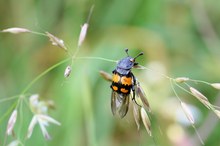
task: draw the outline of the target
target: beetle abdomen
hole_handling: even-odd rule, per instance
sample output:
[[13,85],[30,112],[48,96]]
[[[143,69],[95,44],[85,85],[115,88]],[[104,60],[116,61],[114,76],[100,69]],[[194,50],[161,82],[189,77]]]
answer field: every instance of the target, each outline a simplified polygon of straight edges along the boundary
[[132,77],[130,73],[127,75],[122,75],[118,73],[115,71],[113,71],[113,76],[112,81],[113,81],[111,86],[112,90],[118,93],[129,94],[132,87]]

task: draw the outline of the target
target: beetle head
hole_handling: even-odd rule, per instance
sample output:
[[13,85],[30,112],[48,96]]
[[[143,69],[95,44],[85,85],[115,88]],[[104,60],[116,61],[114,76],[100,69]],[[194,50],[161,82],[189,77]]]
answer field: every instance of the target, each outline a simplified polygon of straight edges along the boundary
[[125,74],[129,72],[133,66],[139,65],[138,64],[136,61],[135,63],[135,59],[144,54],[143,53],[143,52],[140,53],[135,57],[134,58],[129,56],[128,51],[128,49],[125,49],[125,51],[127,55],[128,56],[124,58],[119,61],[117,65],[117,71],[120,73]]

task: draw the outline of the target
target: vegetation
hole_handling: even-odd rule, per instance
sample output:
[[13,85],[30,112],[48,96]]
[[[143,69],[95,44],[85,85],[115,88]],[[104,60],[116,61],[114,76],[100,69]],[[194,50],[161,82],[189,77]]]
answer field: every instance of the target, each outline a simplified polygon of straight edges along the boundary
[[[219,119],[220,115],[219,108],[220,103],[219,84],[220,80],[219,57],[220,51],[219,34],[220,28],[218,24],[220,12],[219,7],[214,1],[199,0],[195,1],[162,0],[152,1],[141,0],[129,1],[124,0],[110,1],[84,1],[80,0],[70,1],[53,0],[39,1],[20,0],[19,2],[2,0],[0,4],[0,59],[0,145],[29,145],[33,146],[46,145],[61,145],[70,146],[74,145],[97,146],[113,146],[154,145],[188,146],[207,145],[215,146],[219,144]],[[110,106],[111,94],[110,83],[105,81],[99,74],[100,70],[110,73],[116,68],[116,61],[126,56],[124,49],[129,47],[129,55],[134,56],[140,52],[145,54],[136,60],[141,65],[141,69],[132,69],[146,95],[151,108],[149,115],[152,136],[148,135],[149,129],[144,129],[149,125],[148,121],[140,124],[140,128],[138,131],[131,108],[125,118],[121,119],[112,115]],[[142,107],[141,111],[142,117],[147,117]]]

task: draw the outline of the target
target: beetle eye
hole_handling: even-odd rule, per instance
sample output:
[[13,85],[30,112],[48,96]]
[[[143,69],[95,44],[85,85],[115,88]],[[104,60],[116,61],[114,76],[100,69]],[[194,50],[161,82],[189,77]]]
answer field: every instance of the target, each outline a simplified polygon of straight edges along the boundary
[[131,58],[130,61],[133,62],[135,61],[134,58]]

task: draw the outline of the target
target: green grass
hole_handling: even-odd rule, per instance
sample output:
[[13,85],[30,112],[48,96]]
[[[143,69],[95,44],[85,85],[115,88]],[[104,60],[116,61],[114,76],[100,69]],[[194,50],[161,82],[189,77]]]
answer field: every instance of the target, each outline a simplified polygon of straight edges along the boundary
[[[220,11],[214,1],[202,1],[195,3],[171,0],[167,1],[122,0],[116,1],[69,1],[54,0],[42,1],[32,1],[22,0],[18,2],[14,0],[9,1],[3,0],[0,4],[0,30],[12,27],[22,27],[43,33],[47,31],[64,41],[71,54],[77,50],[77,44],[81,26],[86,22],[91,6],[95,6],[89,22],[89,27],[86,38],[77,55],[78,59],[73,62],[71,76],[66,79],[62,76],[67,65],[71,64],[68,54],[57,46],[53,46],[47,37],[33,34],[18,34],[0,33],[0,102],[0,139],[0,145],[7,144],[16,139],[20,139],[24,144],[33,146],[44,145],[60,145],[71,146],[75,145],[96,146],[106,146],[163,145],[175,145],[167,134],[171,127],[177,124],[189,138],[198,139],[195,132],[191,126],[185,126],[176,121],[175,112],[176,102],[169,104],[177,100],[173,91],[169,80],[160,75],[165,74],[173,78],[182,76],[209,82],[220,82],[219,55],[220,51],[214,49],[219,47],[219,32],[220,28],[218,24]],[[134,56],[141,51],[145,54],[136,60],[142,65],[151,68],[153,63],[153,70],[159,69],[160,73],[152,72],[146,69],[142,70],[133,69],[133,72],[145,90],[153,112],[152,119],[152,126],[153,138],[148,135],[143,125],[138,133],[131,110],[125,119],[120,119],[112,115],[110,106],[111,94],[110,84],[100,77],[99,70],[103,70],[110,73],[117,65],[110,60],[118,60],[126,56],[123,48],[129,48],[130,55]],[[61,122],[61,126],[51,125],[47,128],[52,138],[50,141],[45,140],[38,125],[34,129],[32,137],[26,141],[25,137],[32,115],[28,106],[25,102],[19,107],[18,120],[15,127],[15,135],[6,137],[5,133],[8,120],[13,109],[16,105],[18,98],[9,100],[12,97],[24,94],[27,101],[30,94],[39,94],[41,100],[53,100],[55,104],[55,109],[49,109],[50,116]],[[191,95],[175,86],[175,90],[184,102],[194,105],[198,111],[195,126],[202,137],[210,130],[203,142],[207,145],[218,145],[219,127],[217,123],[209,123],[215,126],[212,130],[208,127],[203,127],[208,119],[218,118],[214,116],[208,117],[213,113]],[[207,85],[190,82],[189,85],[194,87],[207,96],[210,102],[216,105],[220,105],[217,101],[219,97],[219,92]],[[202,25],[208,22],[216,35],[210,34],[211,29]],[[202,12],[199,17],[195,14],[198,10],[207,13],[207,18]],[[172,139],[178,139],[176,131]],[[207,34],[200,32],[206,27]],[[201,3],[205,5],[201,7]]]

